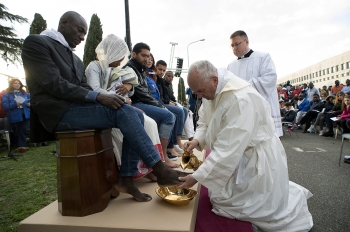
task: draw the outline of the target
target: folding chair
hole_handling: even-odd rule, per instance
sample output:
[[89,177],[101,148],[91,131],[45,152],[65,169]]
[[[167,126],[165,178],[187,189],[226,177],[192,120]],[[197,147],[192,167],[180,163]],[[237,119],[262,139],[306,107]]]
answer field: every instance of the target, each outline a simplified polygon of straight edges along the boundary
[[[291,137],[291,133],[289,128],[287,127],[293,128],[292,124],[294,123],[288,122],[282,122],[282,128],[285,135],[284,129],[286,128],[286,129],[290,135]],[[296,131],[295,130],[294,128],[293,130],[294,132],[297,137],[299,138],[299,137]]]
[[339,167],[341,166],[340,163],[341,165],[341,161],[343,150],[344,140],[346,139],[350,139],[350,133],[344,133],[346,134],[342,134],[342,141],[340,154],[339,161]]

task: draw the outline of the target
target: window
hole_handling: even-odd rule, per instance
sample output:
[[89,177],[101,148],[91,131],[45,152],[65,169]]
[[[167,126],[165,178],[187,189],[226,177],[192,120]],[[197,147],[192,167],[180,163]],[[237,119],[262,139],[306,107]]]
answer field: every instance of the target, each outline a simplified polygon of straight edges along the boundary
[[332,76],[332,79],[334,79],[334,76]]
[[315,77],[318,77],[318,72],[316,72],[315,75]]
[[350,67],[350,62],[345,63],[347,64],[346,67],[348,70]]
[[327,79],[323,78],[323,82],[324,81]]
[[327,68],[327,74],[330,74],[330,68]]
[[338,75],[336,75],[336,78],[338,78]]
[[345,75],[345,73],[342,73],[342,77],[346,76]]
[[322,71],[319,71],[319,76],[323,75],[322,74]]
[[318,80],[315,81],[318,82]]
[[339,70],[339,65],[336,65],[335,67],[335,71],[338,72]]
[[345,66],[344,62],[342,65],[341,63],[341,70],[344,70]]
[[331,67],[331,73],[335,72],[334,71],[334,67]]
[[323,75],[325,75],[326,74],[326,70],[324,69],[323,71]]
[[331,79],[329,78],[331,77],[327,77],[327,80]]

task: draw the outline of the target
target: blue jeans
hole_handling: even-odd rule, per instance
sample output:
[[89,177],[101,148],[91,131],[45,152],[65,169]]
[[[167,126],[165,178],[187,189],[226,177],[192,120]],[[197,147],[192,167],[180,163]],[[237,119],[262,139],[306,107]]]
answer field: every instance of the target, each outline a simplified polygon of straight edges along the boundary
[[127,104],[124,104],[121,108],[114,110],[98,103],[87,103],[83,106],[78,104],[72,103],[67,109],[61,120],[54,130],[56,131],[93,129],[98,129],[119,128],[124,136],[123,141],[120,174],[122,176],[134,176],[138,174],[137,164],[140,157],[149,169],[152,167],[158,162],[162,160],[159,155],[155,150],[152,142],[145,131],[143,125],[144,118],[142,112]]
[[144,111],[146,115],[153,119],[155,121],[159,124],[159,130],[158,128],[159,135],[161,138],[168,139],[170,140],[171,132],[174,126],[175,120],[175,116],[169,111],[156,106],[146,104],[139,102],[132,104],[134,106]]
[[185,121],[187,117],[188,113],[187,109],[184,106],[181,110],[181,108],[177,106],[172,106],[168,104],[165,104],[165,105],[169,111],[173,113],[176,117],[175,124],[172,133],[171,138],[169,141],[168,148],[173,148],[175,143],[176,145],[177,143],[176,137],[178,136],[181,136],[183,131]]

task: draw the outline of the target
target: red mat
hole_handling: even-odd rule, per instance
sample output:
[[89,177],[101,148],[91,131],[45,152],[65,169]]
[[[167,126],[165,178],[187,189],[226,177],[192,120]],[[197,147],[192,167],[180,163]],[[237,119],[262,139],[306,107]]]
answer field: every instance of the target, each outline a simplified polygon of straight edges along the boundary
[[211,211],[212,207],[210,200],[208,196],[208,190],[205,186],[201,186],[199,203],[198,206],[197,216],[196,223],[195,232],[254,232],[251,223],[249,222],[226,218],[215,214]]

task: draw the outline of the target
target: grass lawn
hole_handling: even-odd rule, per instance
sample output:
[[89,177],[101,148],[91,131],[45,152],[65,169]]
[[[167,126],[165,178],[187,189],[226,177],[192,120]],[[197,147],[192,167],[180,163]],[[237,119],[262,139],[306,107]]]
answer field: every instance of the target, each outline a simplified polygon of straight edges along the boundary
[[[56,148],[55,142],[51,142],[49,146],[39,147],[33,147],[21,156],[15,156],[17,160],[0,158],[0,232],[17,231],[19,222],[46,206],[57,199],[56,158],[52,153]],[[2,150],[0,152],[0,157],[4,157],[8,154],[8,150]]]

